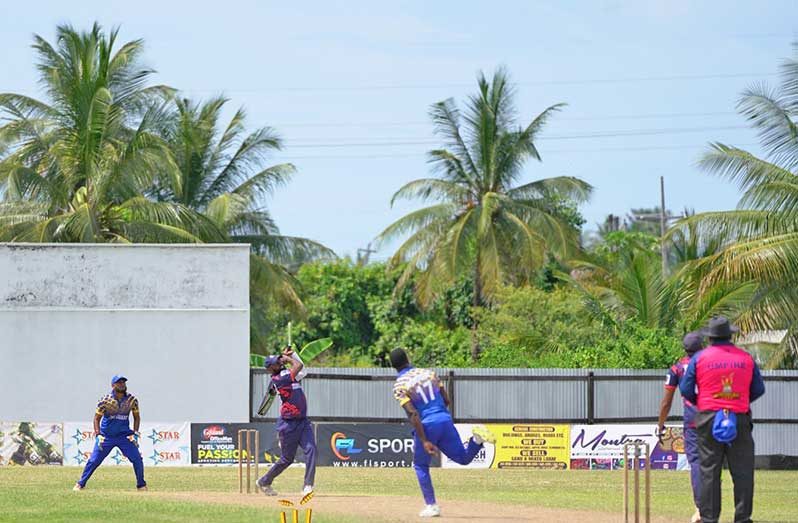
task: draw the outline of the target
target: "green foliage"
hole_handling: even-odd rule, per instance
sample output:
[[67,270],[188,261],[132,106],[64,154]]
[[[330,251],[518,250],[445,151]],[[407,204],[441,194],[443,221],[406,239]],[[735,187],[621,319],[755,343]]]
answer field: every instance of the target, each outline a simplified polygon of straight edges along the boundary
[[[489,308],[475,310],[469,306],[469,282],[465,280],[444,292],[430,309],[420,309],[410,288],[393,292],[402,268],[388,271],[381,263],[363,268],[343,259],[337,262],[308,264],[299,271],[297,278],[308,295],[305,299],[308,313],[305,320],[294,323],[294,336],[297,343],[329,335],[335,345],[317,360],[320,365],[349,366],[388,366],[387,355],[395,347],[405,347],[416,364],[424,366],[567,367],[605,367],[658,368],[670,365],[682,353],[679,341],[682,333],[644,326],[636,321],[603,321],[590,312],[590,303],[582,294],[567,286],[555,285],[549,292],[533,286],[514,287],[504,286],[497,291],[495,303]],[[484,350],[478,362],[472,362],[470,354],[472,320],[478,320],[478,339]],[[271,352],[280,348],[288,315],[274,318],[276,335]]]
[[312,341],[304,346],[303,346],[298,355],[306,362],[310,362],[327,350],[332,347],[333,343],[330,338],[324,338]]
[[620,326],[603,323],[594,317],[579,294],[567,288],[560,288],[548,293],[532,287],[515,289],[505,288],[500,292],[498,303],[493,309],[485,311],[480,318],[480,334],[484,349],[479,365],[494,367],[556,367],[579,368],[589,367],[658,368],[670,365],[682,352],[678,335],[661,329],[647,327],[633,321],[624,323]]
[[[334,262],[305,264],[296,275],[302,291],[307,314],[302,320],[294,322],[294,339],[301,344],[311,339],[329,337],[334,346],[319,358],[323,364],[349,366],[388,365],[387,353],[398,346],[406,347],[421,362],[432,364],[454,363],[465,364],[460,355],[467,355],[470,283],[466,280],[448,290],[425,312],[419,306],[410,286],[394,291],[402,268],[387,270],[383,263],[361,267],[348,260],[339,260]],[[290,319],[289,315],[282,313],[272,317],[273,332],[281,333]],[[277,350],[281,342],[275,338],[263,350]]]
[[[375,328],[369,309],[369,300],[376,296],[390,296],[393,289],[382,265],[359,267],[347,259],[326,263],[310,263],[302,266],[296,276],[300,288],[306,291],[303,295],[306,312],[302,321],[295,322],[294,339],[297,344],[302,345],[318,338],[330,338],[333,343],[333,354],[340,354],[342,350],[355,359],[368,355],[369,349],[376,340]],[[269,343],[269,347],[279,348],[285,326],[291,317],[283,311],[278,311],[274,323],[275,338]]]

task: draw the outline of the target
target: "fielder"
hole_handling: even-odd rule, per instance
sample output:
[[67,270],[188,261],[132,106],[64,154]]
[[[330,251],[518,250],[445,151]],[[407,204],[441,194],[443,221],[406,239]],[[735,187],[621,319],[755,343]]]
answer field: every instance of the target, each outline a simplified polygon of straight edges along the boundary
[[[668,371],[665,383],[665,392],[660,407],[657,431],[657,436],[661,439],[665,432],[665,423],[671,408],[675,392],[684,376],[692,357],[704,348],[703,343],[703,337],[700,332],[690,332],[683,339],[683,345],[686,355],[676,362]],[[696,509],[691,519],[691,523],[701,523],[701,517],[698,509],[701,483],[700,474],[700,462],[698,452],[696,427],[694,419],[697,411],[695,405],[683,397],[683,429],[685,449],[685,453],[690,466],[690,475],[694,504]]]
[[[112,379],[112,392],[101,398],[98,403],[94,419],[95,446],[81,477],[72,490],[78,491],[83,490],[90,477],[114,448],[118,447],[124,456],[132,463],[136,478],[136,486],[138,491],[146,491],[147,487],[144,478],[143,460],[138,447],[140,422],[139,402],[133,395],[127,393],[126,383],[127,378],[121,375],[115,375]],[[129,417],[132,412],[134,420],[134,427],[131,431],[129,424]]]
[[431,457],[438,449],[458,464],[465,465],[471,462],[483,447],[484,442],[495,444],[495,437],[486,427],[476,427],[465,449],[448,410],[449,398],[436,374],[431,370],[412,367],[404,350],[397,347],[390,354],[391,365],[399,372],[393,388],[395,398],[405,410],[414,430],[414,467],[426,505],[419,515],[421,517],[438,517],[442,513],[437,505],[429,469]]
[[[288,347],[281,356],[274,355],[267,357],[264,366],[272,373],[270,388],[281,397],[280,419],[277,424],[278,435],[281,452],[281,457],[257,483],[263,493],[270,496],[278,495],[272,487],[273,480],[287,468],[294,460],[297,448],[301,447],[306,457],[306,465],[303,494],[313,493],[316,464],[316,443],[311,423],[307,418],[307,404],[305,395],[299,382],[304,376],[304,365],[299,356]],[[289,364],[289,369],[284,368]]]

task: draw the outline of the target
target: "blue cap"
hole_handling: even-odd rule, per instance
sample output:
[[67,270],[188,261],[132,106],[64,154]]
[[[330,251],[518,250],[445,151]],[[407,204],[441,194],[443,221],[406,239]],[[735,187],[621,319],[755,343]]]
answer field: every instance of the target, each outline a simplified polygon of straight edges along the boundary
[[112,377],[111,384],[112,386],[116,384],[118,381],[122,380],[127,381],[127,378],[124,376],[120,374],[119,375],[115,375]]
[[713,437],[719,442],[729,444],[736,439],[737,433],[737,421],[736,414],[727,410],[722,410],[717,412],[713,422],[712,431]]
[[279,363],[280,359],[280,357],[275,355],[271,355],[266,357],[264,363],[264,367],[267,368],[275,364]]

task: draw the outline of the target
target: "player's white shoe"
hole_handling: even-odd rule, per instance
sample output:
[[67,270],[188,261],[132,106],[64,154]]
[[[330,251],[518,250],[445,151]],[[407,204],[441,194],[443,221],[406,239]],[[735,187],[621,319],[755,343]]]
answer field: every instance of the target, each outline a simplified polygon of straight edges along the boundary
[[424,509],[419,513],[419,517],[424,518],[440,517],[441,513],[440,507],[436,504],[432,505],[426,505]]
[[148,489],[146,485],[145,486],[139,487],[137,487],[137,491],[141,492],[144,491],[148,491]]
[[691,519],[691,523],[701,523],[702,519],[698,508],[696,508],[696,510],[694,514]]
[[76,483],[73,488],[72,490],[75,491],[81,491],[85,488],[80,485],[81,484]]
[[473,428],[472,433],[474,441],[478,444],[488,443],[495,444],[496,438],[494,434],[490,430],[485,427],[480,425]]
[[311,485],[305,485],[302,492],[303,496],[313,493],[314,489],[315,488]]

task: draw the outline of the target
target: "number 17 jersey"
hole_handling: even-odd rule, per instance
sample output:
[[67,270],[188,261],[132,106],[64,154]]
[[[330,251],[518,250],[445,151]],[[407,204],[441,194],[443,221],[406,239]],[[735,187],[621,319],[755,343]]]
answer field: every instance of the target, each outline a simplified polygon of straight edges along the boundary
[[410,401],[419,413],[422,423],[434,423],[444,421],[451,421],[451,416],[445,404],[440,390],[441,386],[440,380],[434,372],[428,369],[408,367],[400,371],[393,387],[394,397],[402,407]]

